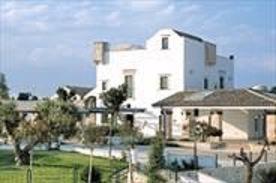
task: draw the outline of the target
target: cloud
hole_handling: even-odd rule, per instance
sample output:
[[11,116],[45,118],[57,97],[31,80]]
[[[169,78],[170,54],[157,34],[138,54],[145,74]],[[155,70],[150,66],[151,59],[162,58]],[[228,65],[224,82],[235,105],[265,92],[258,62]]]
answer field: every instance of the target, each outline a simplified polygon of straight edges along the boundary
[[[158,29],[165,27],[173,27],[217,43],[218,53],[224,55],[235,54],[236,58],[237,74],[242,78],[242,72],[247,71],[249,65],[255,70],[262,72],[265,80],[275,72],[275,55],[271,54],[276,51],[275,44],[276,30],[271,22],[275,22],[275,16],[265,13],[269,4],[253,2],[248,6],[238,2],[219,3],[195,1],[142,0],[91,1],[5,1],[1,1],[0,52],[1,59],[7,67],[13,78],[11,82],[16,87],[19,81],[15,79],[20,74],[13,70],[20,69],[20,73],[24,73],[26,78],[24,85],[30,85],[33,77],[27,70],[47,70],[45,82],[50,80],[52,85],[65,81],[51,75],[51,69],[62,70],[66,66],[68,71],[77,69],[79,73],[74,75],[76,81],[86,79],[77,75],[91,76],[94,71],[91,62],[91,48],[87,44],[97,40],[106,40],[110,42],[131,42],[141,44]],[[46,87],[47,83],[38,83],[39,87]],[[248,79],[254,80],[254,76]],[[85,69],[85,72],[79,71]]]
[[105,17],[105,19],[107,23],[107,25],[116,26],[120,26],[121,24],[120,12],[118,11],[113,11]]
[[127,1],[130,6],[131,9],[135,11],[147,11],[154,10],[163,6],[167,4],[169,2],[165,0],[150,0],[152,1],[143,0],[139,1],[135,0],[129,0]]
[[175,5],[171,4],[168,4],[170,5],[166,5],[168,6],[166,7],[159,12],[159,14],[164,15],[166,15],[164,16],[172,14],[175,10]]
[[4,2],[4,3],[1,14],[2,14],[2,20],[11,23],[17,23],[17,22],[25,19],[26,18],[35,18],[40,15],[48,12],[48,8],[49,8],[47,4],[30,4],[32,5],[22,2],[17,1],[13,1],[11,2]]
[[186,5],[180,9],[180,13],[183,14],[188,14],[197,13],[201,10],[201,6],[200,6],[196,4],[188,4]]

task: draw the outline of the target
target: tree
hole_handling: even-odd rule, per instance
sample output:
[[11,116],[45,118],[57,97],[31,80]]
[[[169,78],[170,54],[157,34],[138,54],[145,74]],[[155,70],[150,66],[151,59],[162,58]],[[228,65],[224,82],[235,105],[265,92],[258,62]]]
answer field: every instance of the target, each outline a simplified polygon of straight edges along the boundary
[[59,87],[56,92],[58,96],[58,99],[65,101],[69,101],[75,94],[74,92],[70,91],[69,93],[64,89],[60,87]]
[[253,173],[253,169],[256,164],[261,160],[266,151],[266,146],[267,148],[269,144],[267,140],[265,140],[263,147],[258,156],[255,160],[251,160],[253,159],[249,157],[247,153],[245,153],[243,148],[240,149],[240,151],[239,155],[235,154],[235,153],[229,156],[231,158],[235,160],[240,161],[244,164],[246,168],[246,172],[245,183],[252,183]]
[[7,99],[9,98],[9,94],[8,93],[9,89],[6,83],[6,79],[4,74],[2,73],[0,73],[0,78],[1,76],[0,81],[0,99]]
[[273,86],[270,91],[270,93],[272,93],[276,94],[276,86]]
[[120,108],[123,103],[127,98],[127,88],[125,84],[121,84],[118,88],[112,88],[105,92],[100,95],[101,100],[102,98],[103,103],[107,108],[108,112],[111,113],[112,119],[110,125],[109,144],[109,158],[111,158],[112,154],[112,133],[114,124],[117,124],[117,117],[119,113],[120,109]]
[[123,123],[119,128],[119,134],[122,138],[124,143],[128,150],[129,158],[129,177],[128,175],[129,181],[127,182],[133,183],[133,167],[135,155],[135,146],[134,148],[135,142],[136,140],[141,138],[142,134],[139,132],[139,128],[134,126],[134,119],[133,115],[131,115],[127,114],[126,116],[125,114],[125,120],[124,118]]
[[46,138],[48,142],[49,148],[50,150],[51,148],[51,143],[53,142],[57,142],[57,148],[59,148],[59,139],[63,134],[64,138],[69,138],[75,135],[77,131],[76,124],[76,122],[80,117],[77,112],[77,110],[75,106],[68,102],[61,100],[54,101],[48,100],[47,100],[40,103],[38,104],[36,108],[38,112],[37,120],[47,126],[47,130],[48,132]]
[[193,121],[191,127],[191,136],[194,142],[193,148],[193,152],[194,160],[193,159],[194,166],[197,170],[198,166],[198,162],[197,147],[197,142],[200,138],[204,143],[208,137],[213,136],[222,136],[223,133],[222,130],[218,129],[217,128],[210,125],[204,122]]
[[222,130],[219,129],[208,124],[204,122],[201,122],[197,121],[196,123],[195,121],[193,125],[194,129],[192,131],[192,136],[196,136],[196,138],[200,138],[202,142],[205,142],[207,138],[213,136],[213,137],[217,137],[222,136],[223,133]]
[[106,139],[106,137],[108,134],[108,132],[104,126],[100,126],[90,125],[85,128],[83,135],[83,143],[90,148],[90,157],[89,166],[89,170],[87,174],[87,182],[90,183],[94,183],[98,182],[98,178],[97,180],[96,177],[94,177],[95,174],[93,170],[94,165],[93,164],[93,152],[96,145],[100,145],[105,143]]
[[18,95],[17,100],[24,101],[32,100],[31,99],[32,94],[29,92],[20,92]]
[[164,152],[164,147],[163,138],[162,134],[158,132],[155,138],[154,139],[150,149],[149,155],[148,174],[148,183],[155,183],[162,182],[162,178],[159,176],[158,171],[158,170],[162,169],[165,165]]
[[[8,137],[12,140],[12,143],[14,147],[15,159],[17,165],[25,165],[29,164],[30,158],[30,151],[38,142],[42,142],[47,134],[47,128],[44,123],[35,122],[31,120],[27,120],[25,115],[20,113],[16,111],[16,107],[15,103],[12,102],[8,103],[0,103],[0,123]],[[22,143],[27,144],[23,146]]]

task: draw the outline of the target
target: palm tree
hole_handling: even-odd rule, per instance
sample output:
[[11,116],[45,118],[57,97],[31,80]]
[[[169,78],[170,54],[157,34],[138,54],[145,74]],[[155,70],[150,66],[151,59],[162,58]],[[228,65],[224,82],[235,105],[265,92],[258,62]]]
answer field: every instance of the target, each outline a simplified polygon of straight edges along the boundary
[[112,154],[112,135],[114,124],[117,124],[117,119],[120,109],[120,108],[123,103],[127,98],[127,88],[125,84],[123,84],[118,87],[119,88],[112,88],[105,92],[100,95],[101,100],[102,98],[103,103],[107,108],[108,112],[111,114],[112,118],[110,125],[109,138],[109,158],[111,158]]

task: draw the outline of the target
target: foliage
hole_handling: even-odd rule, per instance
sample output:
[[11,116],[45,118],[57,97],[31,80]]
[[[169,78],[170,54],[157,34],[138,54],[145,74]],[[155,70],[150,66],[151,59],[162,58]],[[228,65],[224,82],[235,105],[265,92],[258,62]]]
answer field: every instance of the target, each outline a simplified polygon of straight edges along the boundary
[[129,145],[134,146],[135,142],[136,140],[137,142],[137,140],[142,138],[142,133],[140,133],[139,128],[134,126],[129,123],[131,122],[126,121],[118,127],[118,134],[122,137],[123,141],[126,145]]
[[162,135],[161,133],[157,133],[150,150],[149,156],[148,173],[148,183],[153,183],[162,182],[162,178],[159,176],[158,171],[159,170],[164,167],[165,163],[164,154],[163,156],[164,150],[164,146],[163,142]]
[[[15,158],[18,165],[27,164],[29,163],[29,152],[33,147],[35,145],[39,142],[42,142],[47,134],[47,132],[45,124],[41,123],[37,123],[29,120],[26,120],[24,115],[20,115],[16,110],[16,106],[15,104],[11,102],[12,103],[0,103],[0,117],[1,115],[0,122],[5,130],[4,130],[7,136],[11,139],[14,146]],[[23,142],[26,144],[23,148],[21,145]]]
[[78,116],[76,107],[68,102],[66,102],[61,100],[55,101],[47,100],[43,102],[38,104],[36,108],[38,112],[38,114],[37,121],[46,125],[47,127],[48,134],[46,138],[50,141],[57,141],[62,134],[65,138],[69,138],[75,135],[77,130],[76,125],[76,121],[81,117],[79,116]]
[[69,93],[64,89],[60,87],[59,87],[56,92],[58,96],[59,99],[64,101],[68,101],[76,94],[74,92],[70,91]]
[[32,95],[30,94],[32,93],[26,92],[20,92],[18,95],[17,100],[23,101],[27,101],[30,100]]
[[273,168],[265,169],[261,169],[257,171],[257,176],[256,174],[257,179],[261,182],[259,183],[275,183],[276,181],[276,167],[271,167]]
[[100,95],[101,100],[102,98],[103,103],[107,108],[108,112],[110,112],[112,116],[112,119],[110,124],[109,145],[109,158],[111,158],[112,152],[112,137],[113,125],[117,123],[117,116],[120,110],[120,108],[123,103],[127,98],[127,88],[125,84],[121,84],[118,88],[112,88],[105,92]]
[[85,127],[84,132],[83,141],[84,139],[83,143],[89,146],[97,144],[105,144],[107,140],[106,137],[109,133],[109,128],[105,126],[97,126],[92,124]]
[[[76,131],[75,124],[76,120],[75,115],[75,108],[68,104],[61,101],[51,101],[47,100],[37,106],[38,113],[34,120],[33,118],[28,119],[28,115],[27,117],[26,114],[21,114],[16,110],[16,106],[14,102],[4,104],[0,102],[0,115],[1,117],[0,122],[4,128],[6,134],[12,141],[14,149],[17,165],[22,165],[29,164],[29,153],[33,148],[36,144],[56,140],[62,133],[66,139],[67,138],[73,135]],[[24,142],[25,146],[21,146]]]
[[195,160],[191,160],[190,162],[185,161],[187,160],[182,160],[181,164],[180,162],[179,164],[176,158],[175,160],[167,167],[171,170],[175,172],[178,171],[194,170],[198,169],[195,164],[194,161]]
[[[91,177],[92,178],[90,183],[101,183],[101,172],[94,166],[92,166]],[[88,181],[89,167],[87,166],[81,173],[81,180],[85,183],[89,183]]]
[[192,135],[196,138],[200,138],[202,142],[203,141],[206,141],[207,138],[211,136],[215,137],[219,137],[222,136],[223,133],[222,130],[219,129],[208,124],[204,122],[194,122],[192,131]]
[[270,93],[272,93],[276,94],[276,86],[273,86],[270,91]]
[[148,178],[147,183],[164,183],[167,181],[156,171],[149,171],[148,174]]
[[6,79],[4,74],[0,73],[0,78],[1,76],[0,81],[0,99],[8,99],[9,97],[9,93],[8,95],[9,89],[6,83]]
[[111,111],[111,113],[118,112],[119,112],[120,108],[120,107],[122,104],[127,98],[127,88],[125,84],[121,84],[118,88],[111,88],[107,91],[101,94],[100,97],[102,99],[103,103],[107,108],[107,109]]

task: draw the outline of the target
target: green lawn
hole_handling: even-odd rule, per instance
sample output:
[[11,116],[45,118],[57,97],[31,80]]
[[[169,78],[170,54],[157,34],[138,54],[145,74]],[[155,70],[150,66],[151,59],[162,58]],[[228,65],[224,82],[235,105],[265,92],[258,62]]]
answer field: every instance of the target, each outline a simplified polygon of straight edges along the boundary
[[[78,183],[81,183],[79,176],[85,166],[89,165],[89,156],[81,155],[81,154],[65,152],[55,151],[34,151],[34,163],[36,164],[33,168],[33,183],[68,183],[73,182],[73,166],[77,167],[78,179]],[[18,167],[20,168],[14,166],[14,157],[12,151],[6,151],[0,150],[0,183],[27,183],[27,167]],[[111,182],[109,178],[112,171],[109,166],[109,160],[103,158],[96,157],[94,160],[94,164],[99,168],[102,173],[102,182]],[[119,169],[125,167],[126,163],[119,161],[116,160],[112,161],[113,169]]]

